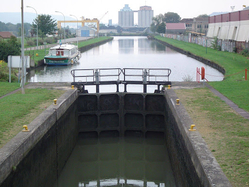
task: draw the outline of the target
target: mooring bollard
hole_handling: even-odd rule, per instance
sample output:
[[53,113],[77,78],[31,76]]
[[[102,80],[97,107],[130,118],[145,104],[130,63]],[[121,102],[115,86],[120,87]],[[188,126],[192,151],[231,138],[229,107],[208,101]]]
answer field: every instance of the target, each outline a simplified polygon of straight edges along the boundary
[[24,130],[21,131],[25,132],[29,132],[28,127],[27,125],[23,125]]
[[193,123],[190,127],[189,131],[196,131],[196,129],[194,129],[195,125]]
[[176,99],[176,105],[180,105],[179,100],[180,102],[180,99]]
[[57,99],[54,99],[54,105],[57,105]]

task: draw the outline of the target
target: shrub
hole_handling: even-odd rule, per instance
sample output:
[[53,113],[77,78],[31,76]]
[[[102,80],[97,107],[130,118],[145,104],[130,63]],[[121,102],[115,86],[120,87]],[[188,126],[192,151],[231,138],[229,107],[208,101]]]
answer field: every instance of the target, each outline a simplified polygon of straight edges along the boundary
[[249,51],[247,48],[245,49],[240,53],[244,56],[249,56]]
[[25,43],[27,43],[27,46],[34,46],[35,44],[36,43],[32,40],[29,40]]

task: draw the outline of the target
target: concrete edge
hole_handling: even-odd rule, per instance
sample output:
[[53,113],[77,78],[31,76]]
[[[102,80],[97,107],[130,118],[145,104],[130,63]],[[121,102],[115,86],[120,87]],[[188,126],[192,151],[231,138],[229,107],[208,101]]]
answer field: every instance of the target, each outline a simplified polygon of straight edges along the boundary
[[0,149],[0,185],[4,181],[11,172],[20,162],[36,144],[57,121],[78,97],[78,91],[73,89],[69,90],[60,97],[57,102],[57,105],[51,105],[36,118],[28,125],[29,132],[20,132],[6,144]]
[[215,158],[211,152],[208,148],[206,143],[198,131],[198,124],[195,131],[189,131],[190,127],[193,123],[192,119],[190,117],[182,104],[176,106],[176,99],[179,99],[175,93],[172,89],[168,89],[165,95],[170,108],[176,119],[178,127],[183,138],[186,143],[186,147],[190,156],[197,173],[203,185],[204,186],[227,187],[232,187],[229,181],[223,172],[220,166]]

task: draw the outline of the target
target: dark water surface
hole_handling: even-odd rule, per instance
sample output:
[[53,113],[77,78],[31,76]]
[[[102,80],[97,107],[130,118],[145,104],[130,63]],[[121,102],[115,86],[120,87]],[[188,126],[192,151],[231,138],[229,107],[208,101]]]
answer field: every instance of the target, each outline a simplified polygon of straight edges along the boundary
[[[74,81],[70,73],[71,69],[79,69],[88,68],[86,69],[97,68],[170,68],[172,72],[168,81],[185,81],[187,80],[196,81],[196,68],[203,66],[206,70],[206,77],[208,81],[220,81],[223,79],[223,75],[215,69],[212,68],[196,60],[175,51],[153,40],[149,40],[145,37],[114,37],[113,40],[105,44],[89,50],[83,53],[79,64],[70,65],[65,67],[43,67],[42,69],[31,72],[31,75],[28,79],[29,82],[70,82]],[[110,92],[110,86],[106,91]],[[113,91],[115,91],[115,87],[113,87]],[[104,92],[107,89],[103,89]]]
[[154,139],[156,138],[127,138],[111,138],[89,139],[82,139],[80,138],[73,152],[61,174],[55,187],[80,187],[87,186],[85,187],[106,186],[134,186],[141,187],[145,186],[150,187],[174,187],[175,185],[174,179],[164,139],[162,138]]

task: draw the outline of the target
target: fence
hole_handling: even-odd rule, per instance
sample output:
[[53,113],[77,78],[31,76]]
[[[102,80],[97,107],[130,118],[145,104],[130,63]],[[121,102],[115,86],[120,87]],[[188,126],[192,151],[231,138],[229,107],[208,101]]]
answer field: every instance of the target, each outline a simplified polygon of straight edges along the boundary
[[[215,39],[213,38],[208,38],[205,36],[192,36],[191,34],[187,35],[168,34],[163,34],[164,37],[175,39],[181,41],[198,44],[204,47],[212,47],[212,46],[215,41]],[[220,46],[220,47],[222,51],[235,52],[239,53],[245,49],[248,49],[249,51],[249,42],[243,41],[245,42],[240,41],[228,40],[224,40],[218,39],[217,41],[217,45]]]

